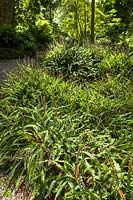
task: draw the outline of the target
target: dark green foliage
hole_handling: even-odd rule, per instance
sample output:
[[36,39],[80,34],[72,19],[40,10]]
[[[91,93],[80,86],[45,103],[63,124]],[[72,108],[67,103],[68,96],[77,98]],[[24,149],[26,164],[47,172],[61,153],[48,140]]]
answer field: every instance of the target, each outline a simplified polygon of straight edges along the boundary
[[[14,184],[17,191],[23,181],[26,186],[25,191],[31,191],[32,195],[31,200],[36,196],[38,200],[46,199],[51,197],[56,200],[64,199],[79,200],[77,199],[88,200],[98,200],[102,199],[119,200],[120,198],[119,192],[123,193],[127,200],[131,199],[133,195],[133,178],[132,174],[133,150],[132,146],[133,136],[131,127],[133,123],[131,109],[132,101],[131,82],[120,73],[114,77],[109,77],[96,83],[88,83],[78,86],[74,83],[65,82],[60,78],[55,78],[44,73],[43,70],[26,67],[18,69],[17,75],[12,73],[0,90],[0,166],[4,168],[8,175],[8,182]],[[99,51],[99,59],[102,57]]]
[[53,37],[52,32],[52,28],[50,24],[47,20],[43,19],[42,20],[38,19],[36,22],[35,26],[30,29],[29,30],[28,26],[24,28],[24,27],[20,25],[15,28],[5,27],[0,27],[0,47],[3,48],[9,48],[14,49],[17,51],[19,51],[18,56],[20,56],[24,54],[26,55],[28,52],[26,51],[31,51],[31,54],[35,55],[35,51],[38,44],[42,44],[45,47],[51,42]]
[[13,29],[9,27],[0,27],[0,47],[13,48],[19,50],[33,50],[35,47],[35,41],[33,37],[31,35],[28,30],[24,30],[22,31]]
[[13,42],[14,32],[11,28],[7,27],[0,27],[0,47],[6,47],[4,46],[11,47],[13,46]]

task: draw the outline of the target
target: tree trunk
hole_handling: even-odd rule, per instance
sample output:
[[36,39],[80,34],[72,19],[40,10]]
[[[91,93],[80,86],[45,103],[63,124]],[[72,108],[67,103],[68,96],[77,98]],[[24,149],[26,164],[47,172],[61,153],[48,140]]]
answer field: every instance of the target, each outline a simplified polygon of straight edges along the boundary
[[13,22],[14,10],[14,0],[0,0],[0,26],[13,26]]
[[94,44],[95,42],[95,0],[92,0],[91,7],[91,44]]
[[53,1],[49,0],[49,14],[50,24],[52,24],[52,2]]
[[87,34],[87,16],[86,5],[86,1],[84,0],[84,36],[88,35]]

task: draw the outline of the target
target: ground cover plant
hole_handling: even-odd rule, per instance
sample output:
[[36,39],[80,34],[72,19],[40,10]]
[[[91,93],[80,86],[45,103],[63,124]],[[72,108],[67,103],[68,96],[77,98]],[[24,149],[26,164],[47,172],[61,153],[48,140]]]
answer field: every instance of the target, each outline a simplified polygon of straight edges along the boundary
[[79,84],[72,80],[64,81],[64,77],[54,77],[48,74],[42,69],[35,69],[28,66],[21,66],[16,74],[11,74],[9,79],[0,87],[0,165],[8,175],[8,185],[14,185],[16,191],[23,185],[25,185],[25,196],[30,194],[32,199],[44,200],[51,199],[59,200],[64,199],[105,200],[123,199],[130,200],[133,195],[133,149],[132,144],[133,140],[132,127],[132,100],[131,81],[128,77],[124,77],[122,73],[115,76],[106,76],[102,79],[90,83],[86,82]]

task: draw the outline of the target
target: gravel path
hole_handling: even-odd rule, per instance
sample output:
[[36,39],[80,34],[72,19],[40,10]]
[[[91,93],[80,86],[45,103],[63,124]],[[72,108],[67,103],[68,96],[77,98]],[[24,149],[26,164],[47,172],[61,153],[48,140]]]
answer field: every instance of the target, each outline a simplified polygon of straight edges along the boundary
[[[0,83],[5,79],[7,74],[13,70],[17,63],[17,61],[15,60],[0,60]],[[18,200],[14,198],[14,193],[9,190],[7,193],[7,195],[4,195],[4,191],[6,186],[5,183],[4,177],[0,172],[0,200]]]
[[0,175],[0,200],[18,200],[16,199],[15,198],[15,193],[12,191],[10,189],[5,192],[6,185],[5,184],[5,180],[3,175]]
[[16,193],[12,186],[10,188],[6,188],[6,178],[5,178],[6,176],[1,173],[3,172],[0,172],[0,200],[30,200],[31,192],[28,192],[30,193],[26,196],[28,197],[24,197],[24,194],[23,193],[25,188],[25,184],[23,183],[21,184],[19,189]]
[[8,73],[13,70],[16,65],[18,64],[17,60],[0,60],[0,82],[2,82],[2,80],[6,78],[7,73]]
[[25,58],[24,59],[20,59],[8,60],[0,60],[0,83],[6,78],[7,74],[13,71],[18,64],[21,64],[25,66],[29,64],[32,66],[34,66],[36,62],[35,59]]

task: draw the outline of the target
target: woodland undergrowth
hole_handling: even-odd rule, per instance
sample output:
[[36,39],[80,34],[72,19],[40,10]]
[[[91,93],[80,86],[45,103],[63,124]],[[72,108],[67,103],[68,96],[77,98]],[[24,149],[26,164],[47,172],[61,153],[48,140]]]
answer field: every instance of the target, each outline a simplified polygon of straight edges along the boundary
[[124,53],[119,53],[109,51],[92,49],[87,51],[82,48],[74,47],[68,50],[56,49],[56,54],[49,54],[49,58],[45,57],[42,68],[34,68],[29,66],[19,66],[16,72],[9,75],[8,79],[0,86],[0,167],[4,170],[8,177],[8,186],[13,185],[17,192],[24,182],[25,185],[24,195],[27,196],[30,191],[31,199],[46,200],[50,199],[59,200],[82,200],[120,200],[131,200],[133,195],[133,138],[132,127],[133,123],[132,114],[132,96],[131,71],[132,62],[131,55]]

